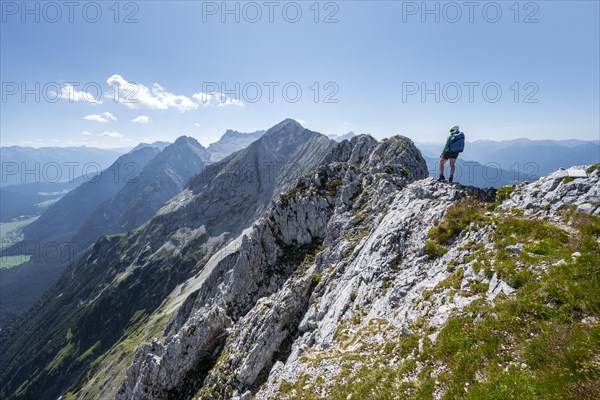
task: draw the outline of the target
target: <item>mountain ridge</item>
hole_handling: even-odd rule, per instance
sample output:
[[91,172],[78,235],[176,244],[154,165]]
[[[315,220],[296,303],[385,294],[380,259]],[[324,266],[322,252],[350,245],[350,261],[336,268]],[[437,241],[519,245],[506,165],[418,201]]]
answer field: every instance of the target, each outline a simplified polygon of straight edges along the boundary
[[[588,273],[598,258],[600,166],[589,166],[584,178],[571,178],[560,170],[535,182],[494,190],[442,183],[428,177],[426,161],[410,139],[398,135],[380,141],[363,134],[338,143],[286,119],[268,130],[258,141],[199,172],[147,222],[132,232],[101,237],[23,319],[1,331],[0,353],[10,362],[0,376],[0,395],[7,398],[72,396],[86,398],[292,398],[305,394],[346,398],[375,390],[429,397],[453,396],[469,387],[499,396],[492,385],[475,379],[480,359],[472,359],[464,369],[455,370],[461,355],[447,341],[472,340],[468,331],[453,335],[451,330],[485,321],[485,329],[521,329],[513,320],[514,307],[493,309],[523,298],[522,286],[541,294],[552,283],[544,272],[576,267]],[[477,342],[460,343],[471,351],[494,348],[487,356],[511,374],[545,373],[544,364],[521,367],[520,336],[506,343],[512,353],[498,360],[493,330],[478,338],[486,345],[467,347]],[[586,320],[598,314],[589,295],[597,292],[592,285],[574,318]],[[546,306],[547,300],[535,306],[561,311],[544,311],[551,321],[560,321],[563,312],[570,313],[569,302]],[[572,326],[594,347],[593,331],[583,321]],[[591,365],[590,352],[576,356],[578,365]],[[563,240],[567,229],[579,232],[580,241]],[[493,379],[507,379],[502,370],[490,369]],[[332,378],[328,381],[318,380],[324,373]]]

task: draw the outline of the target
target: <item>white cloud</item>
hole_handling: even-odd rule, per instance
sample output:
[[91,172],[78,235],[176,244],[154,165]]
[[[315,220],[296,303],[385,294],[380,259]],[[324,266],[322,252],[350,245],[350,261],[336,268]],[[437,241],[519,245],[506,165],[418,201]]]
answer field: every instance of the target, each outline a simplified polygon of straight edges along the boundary
[[80,133],[85,137],[85,142],[81,142],[82,144],[87,145],[93,145],[96,147],[117,146],[121,142],[131,142],[131,139],[124,136],[121,133],[113,131],[105,131],[101,133],[94,133],[86,131]]
[[131,120],[132,122],[146,124],[150,122],[150,121],[149,117],[141,115]]
[[198,108],[198,104],[186,96],[173,94],[166,91],[163,87],[156,83],[150,88],[140,84],[133,83],[126,81],[122,76],[114,74],[106,80],[111,88],[111,94],[108,96],[113,98],[113,101],[124,104],[128,107],[134,109],[148,108],[149,109],[168,109],[172,108],[177,109],[182,112]]
[[117,138],[123,138],[123,135],[118,132],[110,132],[106,131],[98,135],[101,136],[105,136]]
[[45,141],[39,138],[38,138],[34,140],[25,140],[21,142],[21,145],[34,147],[38,146],[39,147],[44,145],[45,143]]
[[197,122],[196,122],[193,124],[197,127],[200,127],[201,124]]
[[84,101],[89,103],[98,104],[102,104],[102,100],[94,98],[94,89],[84,91],[80,91],[76,90],[74,86],[66,82],[62,88],[61,99],[67,100],[71,102]]
[[109,120],[116,121],[117,119],[109,112],[105,112],[99,115],[97,114],[93,114],[85,116],[84,119],[87,120],[99,122],[108,122]]
[[304,124],[307,122],[304,120],[300,119],[296,119],[294,120],[300,124]]
[[350,122],[344,122],[343,125],[347,125],[346,126],[350,125]]
[[245,106],[244,103],[237,99],[228,98],[223,95],[222,94],[223,98],[220,98],[219,101],[220,101],[218,105],[220,107],[232,105],[244,107]]
[[206,107],[210,106],[211,100],[213,96],[213,95],[201,92],[198,93],[194,94],[193,93],[192,97],[200,102],[200,104]]
[[243,107],[246,105],[243,102],[237,99],[228,97],[222,93],[216,93],[212,94],[201,92],[194,94],[191,96],[198,101],[202,106],[207,107],[213,105],[213,99],[215,104],[215,105],[221,107],[233,105]]
[[219,92],[213,93],[205,93],[201,92],[193,94],[191,99],[184,95],[179,95],[172,93],[166,91],[161,85],[154,83],[150,88],[140,84],[129,82],[120,75],[114,74],[107,79],[106,81],[111,88],[107,98],[112,98],[113,101],[123,104],[132,109],[176,109],[182,112],[196,109],[200,106],[206,107],[213,106],[223,107],[230,106],[234,106],[245,107],[244,103],[238,99],[229,97],[224,94]]

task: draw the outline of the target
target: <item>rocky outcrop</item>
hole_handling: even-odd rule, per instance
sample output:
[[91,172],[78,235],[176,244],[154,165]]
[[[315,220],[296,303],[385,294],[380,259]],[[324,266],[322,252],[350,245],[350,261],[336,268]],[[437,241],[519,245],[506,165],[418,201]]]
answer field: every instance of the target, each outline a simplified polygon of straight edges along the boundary
[[516,190],[511,195],[508,201],[501,206],[506,209],[517,208],[525,210],[525,214],[531,216],[541,213],[552,213],[575,206],[577,210],[591,214],[600,215],[600,174],[598,168],[591,170],[589,174],[585,173],[585,166],[570,168],[574,170],[579,170],[587,175],[587,178],[570,178],[566,170],[562,169],[548,175],[535,182],[518,186]]

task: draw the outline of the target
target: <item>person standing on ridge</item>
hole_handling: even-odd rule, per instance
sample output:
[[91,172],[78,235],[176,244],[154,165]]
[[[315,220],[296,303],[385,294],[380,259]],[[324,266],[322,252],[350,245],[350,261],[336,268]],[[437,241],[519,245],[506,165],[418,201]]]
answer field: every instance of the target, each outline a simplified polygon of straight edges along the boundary
[[448,137],[444,148],[440,157],[439,169],[440,175],[438,181],[443,182],[446,180],[444,174],[444,168],[446,160],[450,160],[450,175],[448,181],[452,184],[454,177],[455,167],[455,163],[459,153],[461,153],[464,149],[465,141],[465,137],[464,133],[460,132],[459,126],[454,125],[450,130],[450,133]]

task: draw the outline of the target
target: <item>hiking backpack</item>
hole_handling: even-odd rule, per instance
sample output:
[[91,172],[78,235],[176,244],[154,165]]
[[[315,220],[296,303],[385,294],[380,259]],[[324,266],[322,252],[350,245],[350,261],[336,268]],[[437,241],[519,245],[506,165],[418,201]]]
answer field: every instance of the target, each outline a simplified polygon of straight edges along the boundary
[[465,144],[465,136],[463,132],[459,132],[458,134],[452,136],[452,139],[449,147],[449,151],[453,152],[457,152],[459,153],[463,152]]

